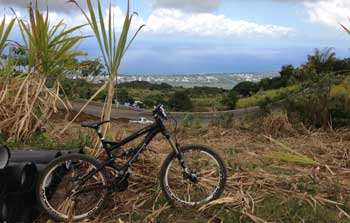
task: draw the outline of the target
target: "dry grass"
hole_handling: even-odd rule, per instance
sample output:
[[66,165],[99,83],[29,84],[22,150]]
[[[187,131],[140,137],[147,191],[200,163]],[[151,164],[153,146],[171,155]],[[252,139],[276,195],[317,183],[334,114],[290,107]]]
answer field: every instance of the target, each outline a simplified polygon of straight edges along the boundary
[[[208,145],[216,149],[224,157],[228,170],[228,180],[224,196],[218,200],[197,209],[180,209],[169,204],[162,194],[158,182],[158,175],[162,161],[171,149],[160,136],[150,146],[150,150],[143,155],[133,168],[133,173],[129,182],[129,190],[121,193],[115,193],[109,200],[105,209],[94,219],[87,222],[317,222],[348,222],[350,210],[350,179],[350,162],[348,158],[350,150],[350,130],[341,130],[333,132],[312,132],[306,135],[279,137],[278,141],[293,148],[298,152],[321,164],[320,182],[316,183],[310,178],[311,166],[299,165],[292,162],[283,162],[264,158],[268,152],[281,150],[280,146],[273,143],[257,131],[253,124],[250,129],[241,130],[236,128],[228,129],[217,128],[212,126],[198,136],[198,130],[183,129],[177,138],[181,139],[181,144],[199,143]],[[120,138],[132,132],[139,127],[123,122],[112,124],[113,137]],[[256,120],[252,123],[260,123]]]
[[62,102],[68,109],[68,105],[60,99],[59,93],[60,87],[57,81],[53,89],[49,89],[45,86],[46,78],[37,73],[31,73],[26,76],[14,78],[10,80],[5,78],[0,78],[0,125],[1,133],[7,138],[14,141],[22,139],[26,139],[33,135],[33,133],[43,126],[43,125],[53,113],[58,111],[57,107],[57,103]]
[[271,136],[275,137],[292,136],[296,136],[297,132],[293,127],[289,120],[288,116],[286,112],[275,112],[268,115],[264,118],[263,119],[262,128],[264,129],[264,133]]

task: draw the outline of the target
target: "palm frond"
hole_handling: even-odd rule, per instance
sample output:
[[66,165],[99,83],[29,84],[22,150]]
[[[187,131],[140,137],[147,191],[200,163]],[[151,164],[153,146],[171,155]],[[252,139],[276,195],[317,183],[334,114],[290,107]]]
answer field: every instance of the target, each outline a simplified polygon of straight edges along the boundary
[[15,18],[11,19],[11,20],[7,26],[6,28],[6,18],[4,17],[0,25],[0,53],[1,55],[3,51],[6,46],[6,43],[11,32],[15,22]]

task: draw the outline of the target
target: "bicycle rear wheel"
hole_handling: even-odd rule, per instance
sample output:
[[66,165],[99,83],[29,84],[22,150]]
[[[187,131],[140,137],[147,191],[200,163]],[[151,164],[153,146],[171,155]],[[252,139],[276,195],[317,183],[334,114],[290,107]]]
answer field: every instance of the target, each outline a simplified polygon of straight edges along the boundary
[[101,164],[95,159],[89,156],[80,154],[73,154],[69,155],[63,156],[51,162],[44,170],[40,177],[37,185],[36,192],[39,204],[45,212],[52,218],[58,221],[79,221],[86,218],[89,218],[96,214],[103,206],[108,192],[107,188],[108,182],[104,168],[103,169],[94,174],[86,180],[86,182],[82,183],[82,179],[93,171],[100,168]]

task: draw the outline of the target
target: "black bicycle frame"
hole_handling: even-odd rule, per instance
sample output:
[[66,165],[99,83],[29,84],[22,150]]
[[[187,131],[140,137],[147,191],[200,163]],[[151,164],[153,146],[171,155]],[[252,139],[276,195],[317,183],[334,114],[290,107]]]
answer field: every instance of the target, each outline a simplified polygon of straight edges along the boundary
[[[184,170],[186,169],[184,163],[184,161],[180,152],[177,144],[171,138],[170,134],[164,125],[160,118],[156,118],[153,124],[141,129],[135,133],[119,141],[109,141],[104,139],[102,134],[99,128],[96,129],[97,133],[108,156],[108,160],[102,163],[101,167],[97,169],[92,171],[85,176],[79,184],[85,183],[88,179],[107,166],[109,166],[123,173],[128,170],[131,165],[136,161],[138,157],[144,150],[147,146],[158,133],[162,133],[164,137],[168,140],[172,148],[178,156],[179,161]],[[142,136],[142,135],[146,135],[143,141],[134,149],[130,149],[124,152],[120,155],[115,155],[111,153],[111,152],[136,139]],[[123,157],[129,155],[129,154],[133,154],[126,163],[120,167],[115,164],[114,160],[119,157]]]

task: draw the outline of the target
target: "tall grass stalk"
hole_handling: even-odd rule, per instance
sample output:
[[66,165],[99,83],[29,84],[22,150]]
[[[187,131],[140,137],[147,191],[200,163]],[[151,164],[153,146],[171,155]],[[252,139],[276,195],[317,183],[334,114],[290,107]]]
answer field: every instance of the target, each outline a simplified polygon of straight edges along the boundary
[[[63,101],[60,96],[61,86],[59,82],[59,78],[64,72],[67,65],[73,58],[83,54],[74,50],[75,45],[85,36],[73,36],[72,33],[83,26],[78,26],[67,29],[62,20],[58,23],[52,26],[49,21],[48,10],[45,15],[39,11],[38,6],[33,7],[31,3],[28,8],[29,16],[28,23],[20,18],[17,18],[23,39],[24,45],[22,46],[26,51],[28,58],[27,72],[19,73],[14,72],[15,64],[12,64],[12,69],[3,69],[2,72],[13,71],[8,74],[12,77],[6,79],[0,75],[0,97],[2,100],[0,104],[0,129],[7,139],[16,141],[30,138],[48,119],[52,114],[58,110],[57,105],[59,101],[67,108],[68,104]],[[46,85],[46,83],[49,78],[55,83],[50,90]],[[7,64],[11,65],[9,56]],[[11,22],[9,27],[13,27],[13,22]]]
[[[127,50],[131,45],[137,35],[144,26],[143,24],[138,28],[135,34],[128,41],[129,32],[133,16],[137,15],[137,13],[130,13],[130,1],[128,0],[127,8],[122,29],[119,34],[115,29],[115,25],[116,23],[112,11],[112,6],[110,3],[107,18],[105,20],[100,0],[97,1],[97,9],[95,9],[91,1],[92,0],[86,0],[88,8],[88,12],[87,14],[75,0],[68,1],[74,3],[82,12],[95,35],[98,44],[103,57],[104,64],[109,75],[108,86],[102,86],[99,91],[103,90],[102,88],[107,87],[108,93],[104,106],[101,118],[103,120],[110,120],[114,95],[115,95],[118,70],[124,55]],[[105,135],[109,127],[109,124],[104,130]],[[86,106],[84,106],[78,114],[80,114]],[[69,123],[63,131],[67,129],[70,124]],[[88,104],[92,99],[91,99],[86,103]]]

